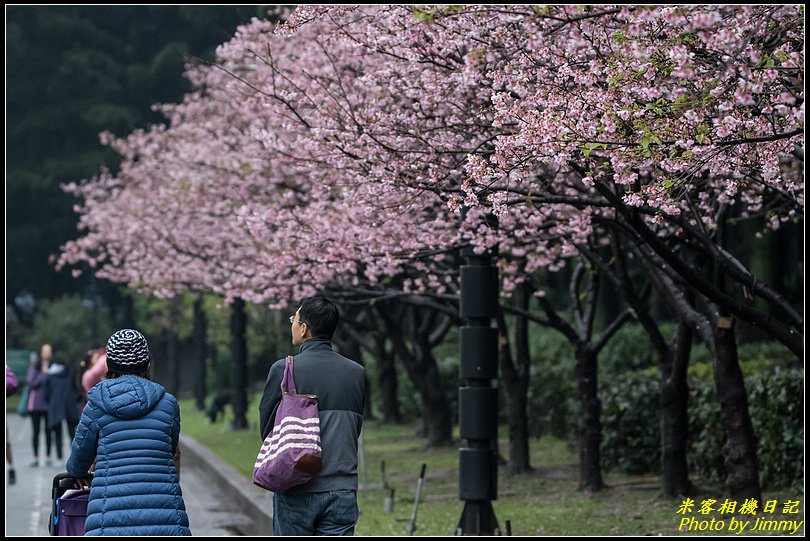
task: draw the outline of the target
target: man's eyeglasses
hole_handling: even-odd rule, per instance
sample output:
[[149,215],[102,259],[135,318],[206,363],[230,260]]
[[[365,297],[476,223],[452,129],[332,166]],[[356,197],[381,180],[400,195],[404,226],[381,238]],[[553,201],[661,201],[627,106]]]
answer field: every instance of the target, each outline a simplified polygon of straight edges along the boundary
[[[296,322],[295,317],[297,316],[293,315],[288,318],[291,324],[293,324]],[[306,325],[306,323],[302,321],[299,320],[298,323],[305,325]]]

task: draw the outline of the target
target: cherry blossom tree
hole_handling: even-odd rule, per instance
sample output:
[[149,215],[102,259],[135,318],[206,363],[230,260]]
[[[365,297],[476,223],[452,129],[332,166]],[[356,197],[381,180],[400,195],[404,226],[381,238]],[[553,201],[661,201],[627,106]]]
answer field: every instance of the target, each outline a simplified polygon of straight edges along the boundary
[[[688,315],[715,355],[715,376],[729,439],[727,449],[728,488],[737,496],[760,497],[752,432],[729,319],[732,315],[762,327],[800,355],[803,318],[768,286],[756,287],[753,295],[768,301],[782,313],[778,318],[757,310],[730,286],[749,287],[755,276],[725,249],[724,232],[730,222],[764,215],[773,227],[802,214],[804,200],[803,175],[790,155],[803,148],[803,27],[796,6],[707,8],[580,8],[567,5],[557,12],[540,10],[535,18],[513,12],[505,16],[523,29],[489,44],[481,73],[500,87],[493,97],[496,120],[512,126],[512,134],[499,137],[493,155],[469,158],[477,185],[509,203],[510,195],[528,184],[528,194],[545,188],[536,184],[536,172],[550,166],[559,168],[554,178],[569,180],[563,185],[568,194],[596,192],[612,205],[608,213],[594,213],[586,219],[615,223],[630,241],[644,246],[639,255],[671,273],[658,283],[675,285],[670,295],[687,286],[701,295],[707,304],[703,315],[688,309]],[[713,279],[689,266],[690,252],[716,273]]]
[[[275,72],[262,72],[248,63],[256,58],[232,58],[222,66],[193,68],[189,74],[201,90],[180,105],[163,107],[172,124],[114,142],[125,157],[125,167],[114,177],[104,174],[96,183],[70,187],[88,201],[82,224],[90,233],[67,248],[62,262],[71,263],[83,257],[96,264],[96,254],[106,264],[100,274],[168,296],[188,286],[209,288],[228,297],[282,305],[335,281],[338,276],[365,276],[369,285],[377,285],[381,277],[394,275],[416,252],[443,240],[428,207],[415,190],[404,190],[402,195],[389,195],[372,209],[357,203],[375,197],[337,166],[318,158],[323,153],[306,140],[318,125],[328,126],[329,117],[315,117],[319,110],[307,111],[311,96],[298,93],[294,111],[290,109],[291,98],[271,84]],[[406,291],[429,286],[440,293],[452,277],[437,278],[435,272],[420,286],[410,277],[402,284]],[[290,72],[293,66],[306,67],[297,56],[300,44],[296,41],[283,49],[281,69]],[[141,242],[129,238],[132,227],[109,226],[109,221],[154,228],[158,232]],[[431,257],[434,265],[447,257],[434,248]],[[258,20],[252,29],[262,35],[269,27]],[[415,272],[421,272],[425,265],[416,261]],[[449,426],[441,441],[450,441]],[[420,230],[431,242],[419,239]],[[138,261],[125,260],[131,253]],[[183,266],[171,265],[182,258]],[[268,90],[256,91],[261,84]],[[259,141],[265,148],[254,148]]]
[[[84,261],[100,267],[99,274],[168,295],[182,287],[203,287],[233,298],[279,304],[330,284],[383,290],[395,275],[405,292],[446,296],[454,293],[453,249],[470,243],[480,251],[498,249],[505,296],[539,269],[556,270],[588,247],[588,240],[611,231],[653,272],[662,295],[690,291],[698,297],[698,306],[680,305],[717,354],[718,389],[732,390],[724,406],[726,430],[751,424],[744,401],[735,403],[742,384],[730,329],[716,325],[732,316],[757,326],[801,355],[803,317],[726,248],[724,232],[735,221],[762,219],[772,228],[804,216],[803,156],[803,15],[798,6],[484,6],[405,7],[401,6],[301,6],[279,27],[256,19],[220,48],[218,65],[193,67],[189,73],[198,90],[179,105],[164,107],[171,123],[115,142],[126,160],[120,172],[71,189],[84,199],[81,224],[88,234],[66,247],[61,263]],[[758,495],[750,433],[733,449],[730,470],[734,495]],[[750,297],[770,306],[772,314],[751,303]],[[497,227],[488,226],[487,215],[498,216]]]
[[[596,217],[609,220],[616,207],[636,209],[661,237],[715,229],[719,207],[736,203],[740,218],[766,213],[774,226],[796,214],[803,204],[803,179],[784,170],[779,161],[803,141],[800,49],[795,51],[799,18],[793,7],[725,7],[618,8],[590,11],[570,5],[536,10],[517,7],[451,8],[413,12],[410,8],[308,8],[296,10],[287,28],[298,28],[292,36],[277,37],[267,21],[256,21],[220,49],[224,66],[192,69],[189,76],[201,89],[182,104],[164,108],[172,124],[114,142],[126,160],[121,172],[72,189],[85,200],[81,225],[89,234],[66,247],[62,264],[85,259],[93,266],[106,261],[101,274],[160,289],[162,284],[204,284],[228,295],[249,295],[256,300],[273,299],[280,276],[261,274],[273,257],[289,257],[291,244],[309,234],[311,248],[300,260],[326,246],[351,248],[322,267],[339,266],[344,259],[365,260],[364,276],[372,282],[402,269],[403,259],[458,243],[461,224],[470,242],[526,257],[527,270],[560,266],[560,259],[572,255]],[[193,270],[182,264],[147,275],[157,262],[118,248],[132,242],[131,231],[112,228],[112,220],[121,217],[153,228],[135,235],[167,264],[165,254],[192,256],[214,267],[227,258],[237,265],[182,278]],[[490,209],[501,217],[497,231],[481,225],[481,216]],[[738,262],[722,252],[732,277],[741,280]],[[472,209],[463,220],[439,205],[453,211],[466,204]],[[240,238],[240,221],[261,249]],[[311,282],[318,284],[351,267],[345,266]],[[344,217],[345,228],[332,227],[334,213]],[[755,285],[757,295],[773,295],[762,285]],[[283,228],[293,236],[288,241],[275,234]],[[355,250],[374,238],[373,248]],[[180,226],[161,231],[168,220]]]
[[[511,253],[517,239],[529,238],[528,266],[551,266],[575,252],[596,223],[614,224],[629,242],[644,245],[640,257],[661,263],[670,275],[660,282],[693,289],[705,304],[705,313],[692,320],[716,355],[716,372],[727,428],[742,427],[743,436],[729,439],[730,490],[738,495],[759,497],[752,440],[742,384],[732,337],[725,321],[732,315],[762,328],[801,355],[803,317],[726,250],[723,234],[730,222],[763,217],[773,226],[800,217],[804,202],[803,177],[791,155],[803,155],[803,24],[797,6],[724,7],[580,7],[522,8],[489,6],[422,9],[417,11],[308,8],[297,11],[291,26],[311,24],[311,20],[333,20],[350,40],[395,59],[405,59],[421,68],[402,83],[390,79],[391,69],[377,71],[399,95],[419,96],[419,109],[424,110],[425,93],[407,94],[414,82],[444,76],[433,111],[462,94],[472,81],[477,97],[489,98],[493,105],[474,117],[487,127],[473,130],[479,137],[461,180],[436,171],[443,163],[436,158],[414,179],[411,162],[398,170],[399,183],[439,193],[451,206],[487,207],[501,218],[501,230],[472,235],[479,246],[494,246]],[[392,133],[422,137],[429,124],[413,123],[413,129],[393,131],[378,119],[361,129],[373,130],[374,146],[358,154],[360,164],[382,151],[394,167],[398,156],[412,156],[414,150],[391,138]],[[779,316],[755,308],[738,290],[772,304]],[[716,273],[712,279],[685,262],[693,257]],[[553,231],[550,251],[535,227],[538,223]],[[416,120],[410,108],[386,117]],[[362,135],[356,128],[347,134]]]

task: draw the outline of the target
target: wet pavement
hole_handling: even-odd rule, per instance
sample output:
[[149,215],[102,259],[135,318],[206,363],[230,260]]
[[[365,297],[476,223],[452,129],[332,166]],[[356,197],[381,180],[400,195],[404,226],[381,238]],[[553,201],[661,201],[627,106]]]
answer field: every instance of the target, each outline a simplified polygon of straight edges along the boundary
[[[42,463],[37,467],[29,466],[33,459],[31,420],[9,411],[5,418],[12,447],[17,481],[14,485],[8,485],[8,467],[5,478],[5,536],[48,536],[48,521],[51,509],[51,488],[53,476],[64,471],[70,447],[66,437],[63,446],[65,454],[61,462],[54,459],[51,466]],[[223,498],[216,481],[197,465],[183,461],[181,468],[181,486],[190,524],[192,534],[198,536],[220,536],[241,535],[241,526],[251,520],[240,512],[236,503],[228,498]],[[44,451],[44,436],[40,435],[40,451]]]

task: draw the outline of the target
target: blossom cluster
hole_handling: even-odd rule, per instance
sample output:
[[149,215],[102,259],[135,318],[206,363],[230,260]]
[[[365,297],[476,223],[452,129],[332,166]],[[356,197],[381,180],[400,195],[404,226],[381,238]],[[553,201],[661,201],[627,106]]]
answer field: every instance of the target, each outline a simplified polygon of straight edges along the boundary
[[122,170],[66,187],[80,198],[82,237],[65,245],[59,264],[87,263],[102,276],[168,296],[187,288],[203,288],[233,298],[280,304],[333,283],[383,285],[395,277],[410,291],[444,293],[455,288],[455,248],[471,244],[477,252],[498,249],[504,293],[537,269],[558,270],[607,221],[616,219],[616,205],[603,197],[606,190],[618,195],[624,205],[640,210],[660,235],[685,235],[683,225],[716,228],[720,206],[734,209],[725,219],[765,216],[773,227],[804,212],[804,176],[791,154],[804,146],[803,20],[797,5],[724,6],[391,6],[300,6],[280,25],[255,18],[218,49],[216,64],[188,66],[187,76],[195,88],[180,104],[160,106],[168,122],[121,138],[105,137],[123,156]]

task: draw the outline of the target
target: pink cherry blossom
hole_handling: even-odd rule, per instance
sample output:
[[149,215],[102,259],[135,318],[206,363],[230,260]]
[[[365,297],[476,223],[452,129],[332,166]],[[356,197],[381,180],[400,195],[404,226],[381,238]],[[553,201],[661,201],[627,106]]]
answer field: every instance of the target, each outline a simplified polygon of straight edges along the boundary
[[455,291],[454,250],[468,243],[479,252],[498,248],[505,294],[529,272],[560,269],[602,221],[615,220],[615,208],[598,189],[607,188],[642,213],[662,236],[685,235],[681,221],[715,229],[719,206],[734,203],[732,219],[775,213],[770,223],[778,228],[782,216],[803,215],[805,177],[790,153],[804,146],[803,25],[798,5],[571,6],[475,5],[426,7],[364,6],[300,6],[279,26],[255,18],[219,48],[215,65],[189,65],[187,74],[195,89],[181,103],[161,106],[168,123],[119,138],[103,136],[123,157],[121,170],[64,187],[79,197],[81,237],[65,245],[59,264],[94,263],[98,275],[167,296],[188,288],[208,289],[232,298],[279,305],[332,283],[384,285],[397,276],[410,292]]

